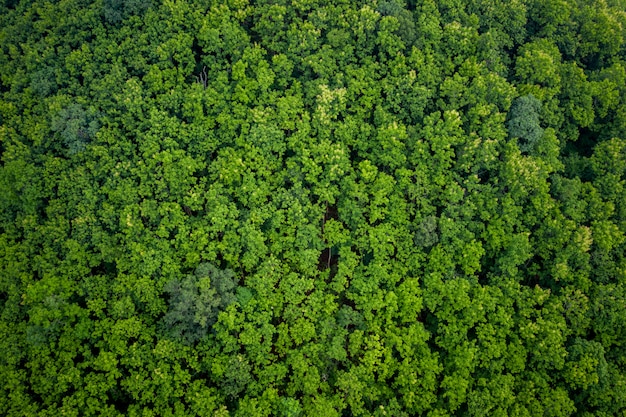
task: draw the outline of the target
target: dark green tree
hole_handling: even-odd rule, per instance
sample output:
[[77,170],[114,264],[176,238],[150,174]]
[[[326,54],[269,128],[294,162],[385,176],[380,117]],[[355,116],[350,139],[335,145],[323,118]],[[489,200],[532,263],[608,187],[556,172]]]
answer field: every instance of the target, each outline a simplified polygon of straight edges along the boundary
[[521,151],[526,153],[530,153],[535,149],[543,134],[543,130],[540,125],[540,120],[541,102],[531,94],[516,98],[513,102],[507,116],[506,126],[510,137],[518,139],[518,145]]
[[188,275],[181,279],[175,279],[168,283],[164,289],[169,295],[169,305],[168,310],[162,320],[162,326],[166,334],[176,339],[192,344],[206,336],[217,319],[218,313],[237,300],[236,293],[237,280],[233,271],[227,269],[222,271],[209,263],[202,263],[196,269],[194,273]]
[[376,10],[383,16],[394,16],[398,21],[399,26],[397,30],[397,33],[405,44],[407,48],[411,47],[417,38],[417,34],[415,26],[414,17],[411,11],[407,10],[401,0],[387,0],[379,3]]
[[51,120],[51,129],[59,134],[63,141],[65,148],[70,155],[75,154],[84,150],[94,137],[100,126],[95,109],[91,108],[86,109],[80,104],[74,103],[65,108]]

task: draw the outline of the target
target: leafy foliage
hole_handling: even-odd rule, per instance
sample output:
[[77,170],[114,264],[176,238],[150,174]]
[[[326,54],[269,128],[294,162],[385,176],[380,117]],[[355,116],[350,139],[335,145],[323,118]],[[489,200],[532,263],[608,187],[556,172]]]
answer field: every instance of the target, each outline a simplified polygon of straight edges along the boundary
[[0,383],[0,415],[161,416],[620,416],[626,412],[626,17],[623,0],[317,1],[11,0],[0,2]]
[[53,119],[51,125],[51,130],[59,133],[69,153],[72,154],[83,151],[88,143],[93,139],[100,126],[95,113],[93,109],[86,110],[79,104],[72,104],[59,112]]
[[229,270],[219,270],[210,263],[201,263],[192,275],[188,275],[181,280],[175,279],[166,284],[165,290],[169,295],[169,310],[163,318],[163,323],[166,333],[175,338],[183,340],[188,343],[194,343],[206,336],[216,321],[218,314],[236,300],[235,292],[236,282],[234,273]]
[[119,23],[124,19],[130,16],[139,14],[143,12],[151,6],[151,0],[103,0],[103,13],[106,22],[114,25]]
[[540,125],[539,116],[541,109],[541,102],[531,94],[525,96],[519,97],[514,100],[508,115],[507,127],[510,137],[517,138],[520,149],[524,152],[530,152],[534,150],[543,135],[544,132]]

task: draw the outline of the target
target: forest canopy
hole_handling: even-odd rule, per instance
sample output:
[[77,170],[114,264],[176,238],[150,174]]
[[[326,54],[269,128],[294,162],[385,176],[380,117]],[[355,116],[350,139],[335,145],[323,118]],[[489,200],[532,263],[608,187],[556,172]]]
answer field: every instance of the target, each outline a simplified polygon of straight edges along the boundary
[[609,417],[626,415],[626,1],[616,0],[0,0],[0,353],[0,416],[429,416]]

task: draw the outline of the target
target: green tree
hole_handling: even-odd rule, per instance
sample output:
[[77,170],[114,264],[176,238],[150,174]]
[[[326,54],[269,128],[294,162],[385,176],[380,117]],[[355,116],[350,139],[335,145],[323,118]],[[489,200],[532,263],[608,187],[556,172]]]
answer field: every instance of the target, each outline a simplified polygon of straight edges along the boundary
[[194,274],[188,275],[181,280],[175,279],[166,285],[165,290],[169,295],[169,304],[168,311],[162,320],[162,325],[166,334],[173,338],[181,340],[187,343],[195,343],[207,335],[216,321],[219,313],[236,300],[235,290],[237,281],[233,272],[229,270],[220,270],[209,263],[202,263],[196,269]]
[[60,135],[66,148],[70,155],[83,151],[86,147],[93,139],[100,126],[97,113],[93,108],[86,110],[82,105],[74,103],[63,109],[52,120],[51,125],[51,129]]
[[531,94],[519,97],[514,100],[507,116],[507,129],[511,138],[517,138],[519,147],[522,152],[528,153],[534,151],[544,132],[540,125],[539,117],[541,109],[541,102]]

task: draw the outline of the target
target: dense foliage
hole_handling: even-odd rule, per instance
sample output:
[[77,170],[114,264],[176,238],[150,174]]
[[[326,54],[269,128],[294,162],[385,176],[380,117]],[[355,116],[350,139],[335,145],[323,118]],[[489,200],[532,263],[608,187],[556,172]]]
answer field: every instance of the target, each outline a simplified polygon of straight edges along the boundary
[[0,12],[0,415],[139,416],[564,416],[626,416],[626,3],[622,0],[62,0],[2,0]]

